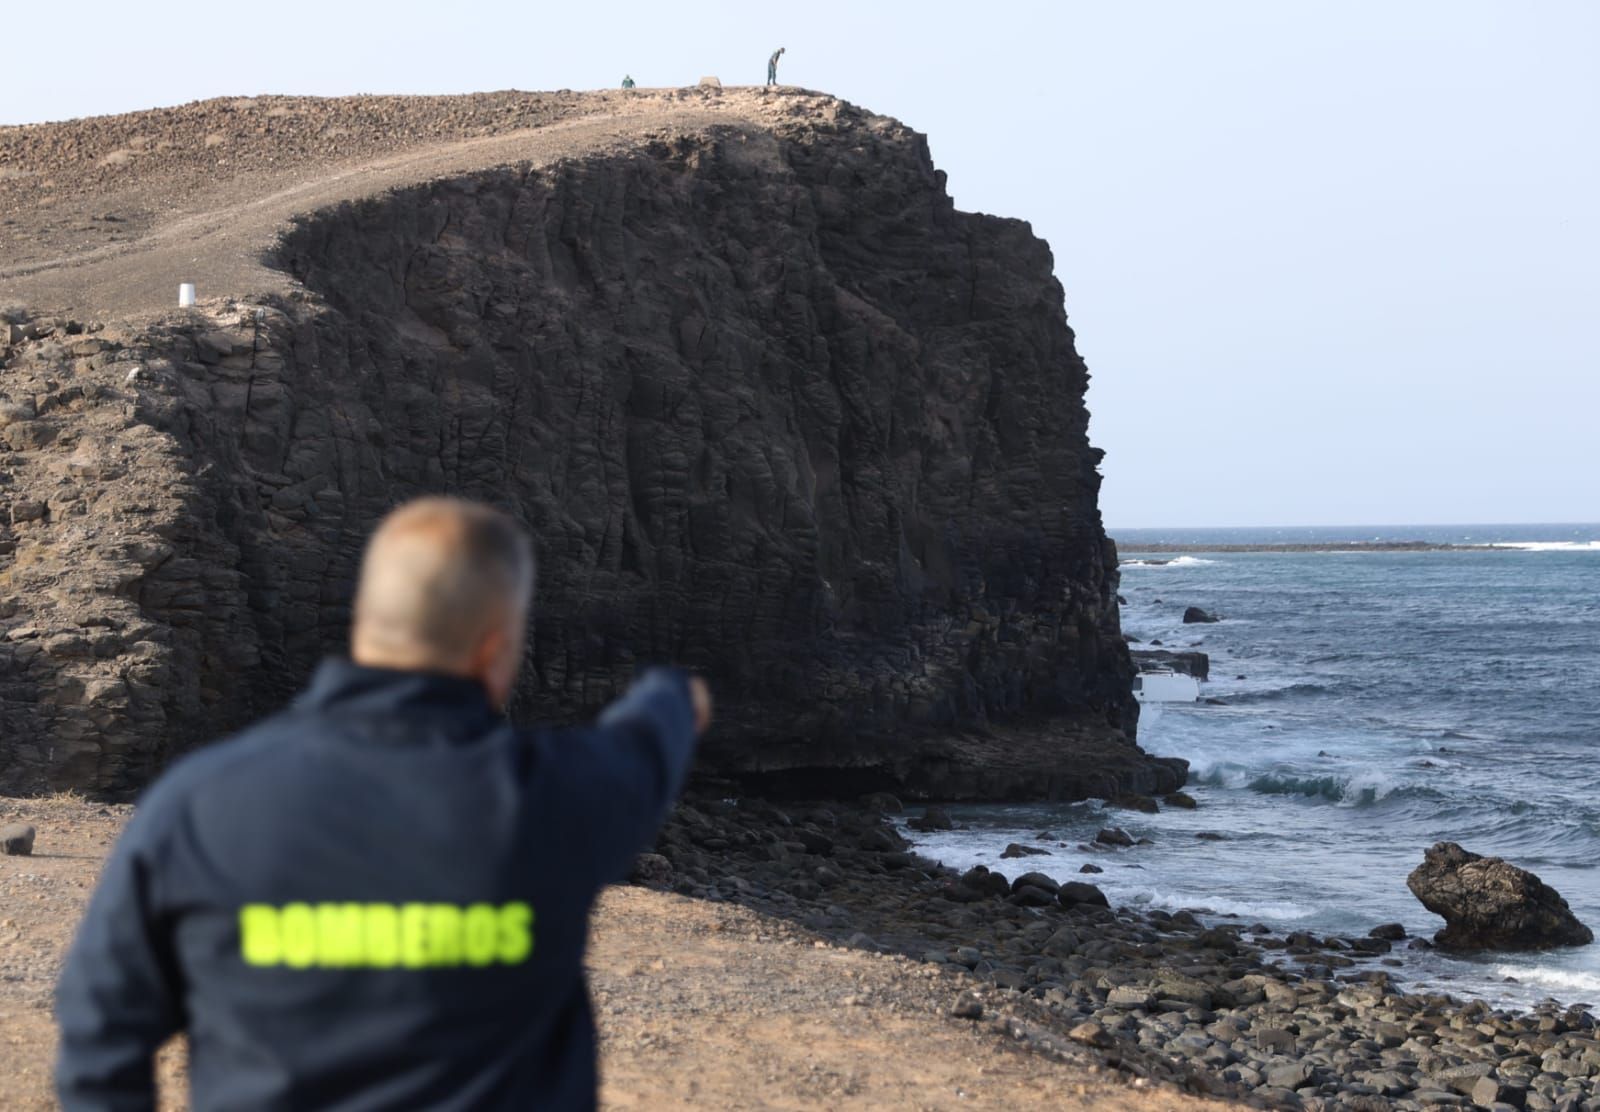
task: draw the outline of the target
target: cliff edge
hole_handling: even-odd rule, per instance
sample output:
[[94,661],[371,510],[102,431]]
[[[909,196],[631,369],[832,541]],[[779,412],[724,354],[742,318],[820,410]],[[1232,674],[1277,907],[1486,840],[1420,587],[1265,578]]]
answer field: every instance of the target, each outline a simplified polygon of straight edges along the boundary
[[[1147,758],[1132,741],[1137,712],[1115,602],[1116,560],[1097,513],[1099,453],[1087,443],[1086,369],[1074,346],[1048,249],[1024,223],[956,211],[918,133],[830,97],[799,91],[680,90],[455,98],[252,99],[0,132],[0,468],[0,788],[129,791],[178,752],[282,704],[321,654],[340,650],[361,539],[383,510],[411,495],[444,490],[508,506],[538,535],[541,593],[515,715],[565,718],[594,709],[649,660],[674,659],[713,676],[726,712],[700,763],[702,775],[770,794],[841,795],[884,789],[937,798],[1070,798],[1176,787],[1183,763]],[[168,310],[181,280],[201,286],[196,310]]]

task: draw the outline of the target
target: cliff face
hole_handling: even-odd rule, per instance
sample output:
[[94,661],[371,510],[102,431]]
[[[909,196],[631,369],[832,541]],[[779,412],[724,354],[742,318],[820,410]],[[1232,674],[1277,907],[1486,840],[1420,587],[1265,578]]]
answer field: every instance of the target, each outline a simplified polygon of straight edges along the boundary
[[[725,711],[701,770],[765,791],[839,795],[884,788],[956,798],[1071,796],[1176,785],[1182,768],[1146,758],[1129,742],[1136,716],[1114,598],[1117,564],[1096,512],[1098,454],[1086,441],[1085,380],[1046,247],[1022,223],[956,212],[918,134],[832,101],[769,128],[729,127],[542,168],[490,169],[315,213],[284,236],[275,259],[306,291],[144,330],[20,341],[4,374],[13,408],[32,383],[34,413],[12,412],[10,569],[16,600],[5,645],[3,783],[130,788],[169,754],[283,702],[322,653],[339,649],[362,535],[385,509],[410,495],[445,490],[498,503],[522,517],[539,537],[540,591],[517,715],[568,717],[603,703],[641,663],[671,658],[714,676]],[[28,567],[53,575],[54,600],[29,591]],[[105,466],[72,469],[85,452]]]

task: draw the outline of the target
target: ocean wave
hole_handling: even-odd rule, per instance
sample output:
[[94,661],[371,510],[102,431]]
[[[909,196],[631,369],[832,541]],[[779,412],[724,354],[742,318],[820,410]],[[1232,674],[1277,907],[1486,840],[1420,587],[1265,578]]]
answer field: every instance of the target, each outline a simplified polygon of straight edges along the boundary
[[1122,561],[1120,567],[1152,567],[1163,568],[1204,566],[1216,564],[1218,561],[1185,555],[1170,559],[1156,558],[1131,559]]
[[1575,992],[1591,993],[1600,996],[1600,974],[1591,973],[1548,966],[1536,966],[1526,967],[1508,963],[1495,965],[1492,971],[1497,978],[1513,978],[1523,984],[1570,993]]
[[1188,909],[1201,913],[1250,919],[1295,920],[1311,917],[1317,913],[1317,907],[1286,901],[1262,900],[1242,900],[1212,895],[1199,895],[1153,888],[1143,889],[1112,889],[1108,893],[1115,903],[1175,910]]
[[1245,690],[1233,692],[1228,695],[1229,701],[1235,703],[1245,703],[1271,701],[1298,696],[1332,694],[1350,690],[1352,685],[1345,683],[1326,684],[1302,681],[1288,684],[1284,686],[1259,690]]
[[1354,806],[1372,805],[1397,793],[1417,795],[1437,795],[1431,789],[1412,787],[1381,773],[1368,773],[1352,777],[1333,776],[1298,776],[1279,774],[1256,775],[1246,786],[1257,794],[1278,795],[1296,795]]
[[1517,542],[1494,542],[1473,546],[1488,548],[1511,549],[1526,551],[1581,552],[1600,552],[1600,540],[1585,541]]

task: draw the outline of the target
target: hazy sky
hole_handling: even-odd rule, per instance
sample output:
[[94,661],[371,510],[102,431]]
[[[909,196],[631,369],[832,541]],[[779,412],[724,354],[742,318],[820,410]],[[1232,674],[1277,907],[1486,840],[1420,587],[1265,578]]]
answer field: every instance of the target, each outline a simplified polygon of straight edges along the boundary
[[614,86],[628,72],[642,85],[686,84],[713,73],[728,83],[760,83],[768,53],[786,45],[783,80],[835,93],[924,130],[960,207],[1028,219],[1052,245],[1072,322],[1094,375],[1092,438],[1107,450],[1103,510],[1110,526],[1557,521],[1600,520],[1596,425],[1600,422],[1600,9],[1598,0],[1227,0],[996,2],[629,3],[152,3],[110,4],[9,5],[1,38],[0,123],[32,122],[249,93],[450,92]]

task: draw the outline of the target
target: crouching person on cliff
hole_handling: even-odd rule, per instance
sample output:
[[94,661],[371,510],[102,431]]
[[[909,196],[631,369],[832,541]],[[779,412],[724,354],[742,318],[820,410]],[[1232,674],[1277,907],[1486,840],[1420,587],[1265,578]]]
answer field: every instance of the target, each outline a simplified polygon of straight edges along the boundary
[[589,910],[600,886],[619,879],[653,836],[681,785],[697,738],[711,720],[704,683],[666,669],[647,673],[589,729],[517,730],[501,715],[518,671],[535,574],[528,539],[510,519],[483,506],[429,498],[400,508],[381,524],[367,548],[355,605],[350,658],[326,662],[293,708],[181,761],[148,792],[107,866],[58,984],[58,1093],[67,1110],[153,1107],[152,1053],[173,1033],[187,1032],[194,1108],[589,1109],[596,1095],[595,1036],[582,968]]

